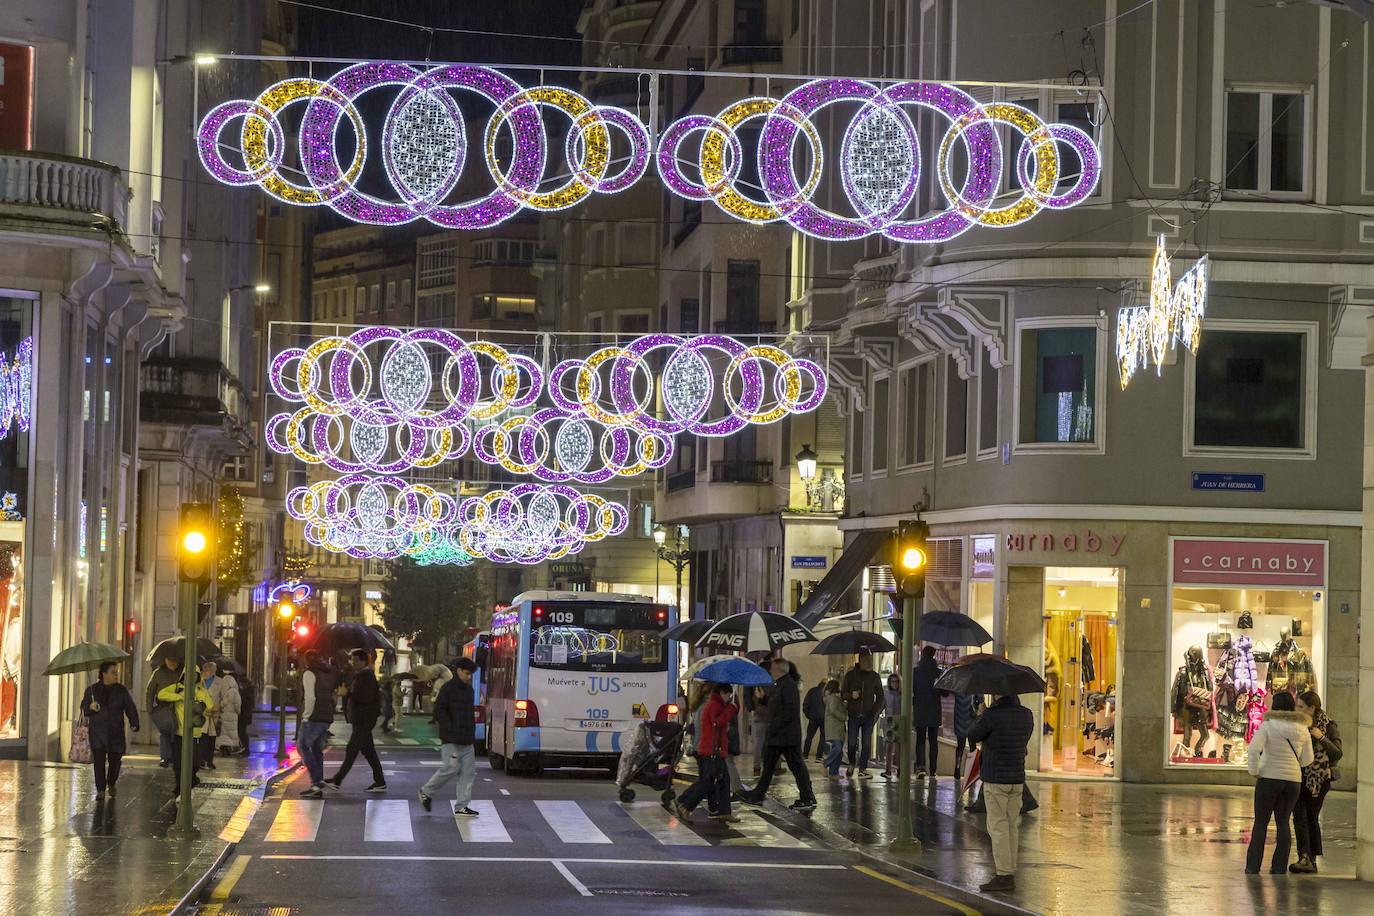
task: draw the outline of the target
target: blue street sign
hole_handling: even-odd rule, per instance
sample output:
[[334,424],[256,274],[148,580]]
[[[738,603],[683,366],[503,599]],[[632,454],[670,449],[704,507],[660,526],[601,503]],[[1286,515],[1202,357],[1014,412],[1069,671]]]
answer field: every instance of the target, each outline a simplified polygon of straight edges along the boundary
[[1265,492],[1265,475],[1261,474],[1201,473],[1192,473],[1192,490],[1214,490],[1256,492]]
[[810,556],[794,555],[791,559],[791,567],[795,569],[825,569],[828,565],[828,559],[824,556]]

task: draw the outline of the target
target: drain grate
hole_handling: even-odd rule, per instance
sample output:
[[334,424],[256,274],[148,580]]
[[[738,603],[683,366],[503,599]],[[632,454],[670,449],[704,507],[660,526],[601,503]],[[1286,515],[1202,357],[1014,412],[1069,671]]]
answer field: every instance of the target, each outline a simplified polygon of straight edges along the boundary
[[252,779],[225,777],[200,777],[200,787],[217,788],[250,789],[256,785],[256,781]]
[[191,912],[197,916],[296,916],[300,911],[294,906],[243,906],[232,904],[208,904],[196,908]]

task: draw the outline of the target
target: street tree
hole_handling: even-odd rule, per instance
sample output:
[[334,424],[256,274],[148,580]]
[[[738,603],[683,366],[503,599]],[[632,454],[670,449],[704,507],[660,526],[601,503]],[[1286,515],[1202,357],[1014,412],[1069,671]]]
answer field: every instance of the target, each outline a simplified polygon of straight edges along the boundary
[[405,556],[391,561],[382,587],[384,603],[382,621],[387,630],[406,637],[422,650],[427,661],[437,660],[437,649],[443,640],[456,640],[464,628],[476,626],[481,612],[489,605],[482,578],[472,566],[422,565]]

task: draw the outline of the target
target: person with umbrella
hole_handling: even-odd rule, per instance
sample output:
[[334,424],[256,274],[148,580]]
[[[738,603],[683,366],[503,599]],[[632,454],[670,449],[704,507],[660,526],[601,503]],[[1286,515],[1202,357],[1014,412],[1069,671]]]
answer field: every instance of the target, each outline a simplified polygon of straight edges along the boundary
[[984,784],[983,794],[987,809],[987,827],[991,838],[996,875],[979,888],[984,892],[1014,892],[1021,811],[1022,793],[1025,787],[1025,759],[1028,745],[1034,731],[1034,716],[1012,693],[1003,695],[979,717],[970,730],[969,739],[982,744],[981,777]]
[[674,812],[682,822],[688,821],[694,808],[704,799],[709,799],[708,807],[712,818],[734,823],[741,819],[730,811],[731,788],[726,762],[729,757],[729,725],[738,713],[738,707],[732,702],[733,688],[730,684],[717,683],[709,686],[710,694],[702,709],[696,749],[699,773],[697,780],[674,802]]
[[[160,703],[158,696],[164,689],[181,681],[181,658],[169,652],[163,656],[161,664],[153,672],[149,679],[146,689],[146,701],[145,708],[152,712]],[[175,733],[173,729],[159,727],[159,767],[166,768],[171,766]],[[154,715],[154,721],[157,725],[158,717]]]
[[794,811],[811,812],[817,804],[807,769],[802,755],[801,698],[792,664],[781,656],[771,659],[770,672],[774,678],[774,687],[769,699],[770,712],[766,731],[762,773],[752,790],[741,795],[745,803],[757,806],[762,804],[779,761],[784,759],[798,786],[799,798],[790,806]]
[[[176,717],[175,734],[172,740],[171,762],[174,778],[174,798],[180,797],[181,787],[182,743],[189,738],[193,742],[200,739],[209,715],[213,712],[213,702],[208,692],[198,679],[195,686],[192,719],[188,729],[185,719],[185,686],[183,681],[178,680],[156,693],[156,699],[162,703],[172,705]],[[193,753],[191,757],[192,763],[191,783],[193,788],[200,783],[195,774],[199,764],[199,756]]]
[[87,718],[97,800],[106,795],[114,799],[123,755],[127,748],[124,724],[126,717],[134,733],[140,730],[140,722],[137,707],[127,688],[118,679],[118,661],[105,661],[100,664],[98,680],[86,688],[80,706],[82,714]]

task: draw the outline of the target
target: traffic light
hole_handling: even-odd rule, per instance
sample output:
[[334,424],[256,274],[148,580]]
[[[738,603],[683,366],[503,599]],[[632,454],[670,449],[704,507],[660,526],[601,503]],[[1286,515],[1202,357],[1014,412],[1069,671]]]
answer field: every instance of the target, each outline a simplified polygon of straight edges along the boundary
[[124,650],[131,653],[134,651],[137,635],[139,629],[138,620],[131,618],[126,621],[124,631]]
[[893,540],[891,566],[899,594],[905,597],[920,598],[924,596],[926,570],[929,552],[927,543],[930,529],[924,521],[901,521]]
[[298,610],[294,603],[288,598],[284,598],[277,603],[275,611],[278,620],[286,625],[290,625],[291,621],[296,617]]
[[180,525],[177,537],[180,581],[208,587],[212,577],[215,559],[213,509],[208,503],[183,503],[180,508]]

